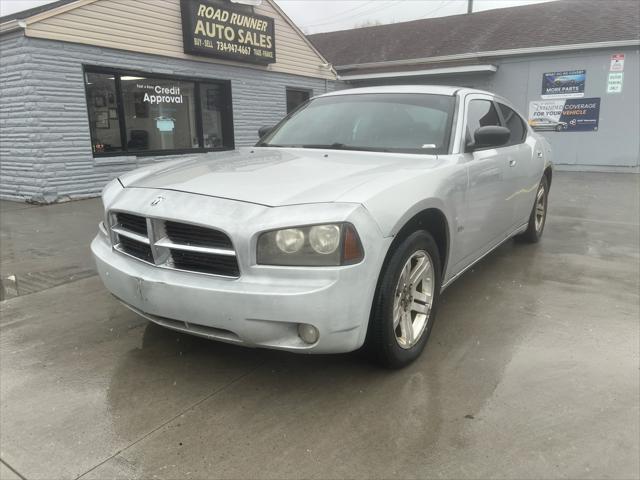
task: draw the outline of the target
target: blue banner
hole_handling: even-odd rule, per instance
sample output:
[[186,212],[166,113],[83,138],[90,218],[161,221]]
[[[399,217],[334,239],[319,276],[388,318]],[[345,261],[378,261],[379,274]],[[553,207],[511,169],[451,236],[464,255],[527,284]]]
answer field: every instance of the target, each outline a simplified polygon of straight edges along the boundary
[[598,131],[600,103],[601,98],[584,98],[582,99],[567,99],[560,117],[560,122],[566,124],[566,131]]

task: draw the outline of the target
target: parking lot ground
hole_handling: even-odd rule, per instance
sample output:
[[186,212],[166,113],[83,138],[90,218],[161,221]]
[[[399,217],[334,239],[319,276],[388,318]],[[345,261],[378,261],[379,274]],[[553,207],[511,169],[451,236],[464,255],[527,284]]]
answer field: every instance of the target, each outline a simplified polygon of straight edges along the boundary
[[379,370],[355,354],[332,356],[305,356],[236,347],[178,334],[147,323],[112,299],[95,276],[88,248],[101,215],[99,199],[40,207],[3,202],[0,206],[0,252],[4,300],[0,305],[0,478],[161,478],[638,478],[640,474],[640,328],[639,324],[640,252],[640,175],[556,173],[552,185],[548,223],[542,243],[531,245],[510,241],[482,261],[446,291],[427,350],[417,362],[402,371]]

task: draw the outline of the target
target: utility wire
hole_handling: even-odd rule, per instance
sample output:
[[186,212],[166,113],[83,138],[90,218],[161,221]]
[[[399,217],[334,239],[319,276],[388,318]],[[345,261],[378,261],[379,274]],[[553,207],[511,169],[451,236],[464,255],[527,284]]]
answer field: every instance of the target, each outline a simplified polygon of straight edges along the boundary
[[[392,3],[385,5],[387,6],[380,7],[376,6],[370,9],[361,11],[354,15],[349,16],[344,18],[339,18],[340,22],[342,22],[360,17],[366,15],[375,11],[383,11],[395,6],[405,0],[393,0]],[[304,28],[313,27],[335,23],[336,19],[335,18],[332,20],[304,25]]]
[[[353,12],[360,9],[367,7],[375,1],[370,0],[356,6],[343,11],[336,12],[331,14],[331,17],[335,20],[336,15],[342,15]],[[319,19],[319,22],[315,22],[312,24],[306,26],[314,26],[318,24],[321,24],[327,21],[330,17],[328,16]]]

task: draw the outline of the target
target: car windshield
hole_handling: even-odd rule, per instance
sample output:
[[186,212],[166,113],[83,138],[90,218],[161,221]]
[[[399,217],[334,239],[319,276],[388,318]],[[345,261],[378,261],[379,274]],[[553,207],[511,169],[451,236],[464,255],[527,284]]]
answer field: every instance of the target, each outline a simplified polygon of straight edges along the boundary
[[422,94],[391,94],[351,94],[322,97],[312,100],[295,111],[259,142],[257,146],[276,147],[314,148],[430,154],[447,153],[455,101],[453,96]]

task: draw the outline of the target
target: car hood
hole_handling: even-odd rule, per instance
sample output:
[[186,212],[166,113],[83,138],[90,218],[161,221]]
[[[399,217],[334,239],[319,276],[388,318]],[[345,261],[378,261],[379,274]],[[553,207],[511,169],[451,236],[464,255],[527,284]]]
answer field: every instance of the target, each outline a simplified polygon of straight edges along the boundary
[[[348,192],[383,176],[397,177],[401,173],[414,174],[416,169],[434,168],[439,162],[437,156],[427,155],[390,154],[386,153],[328,150],[276,148],[245,148],[229,152],[222,152],[197,155],[136,170],[119,177],[125,187],[165,189],[236,200],[271,206],[331,202],[337,201]],[[359,187],[358,192],[367,191]]]

